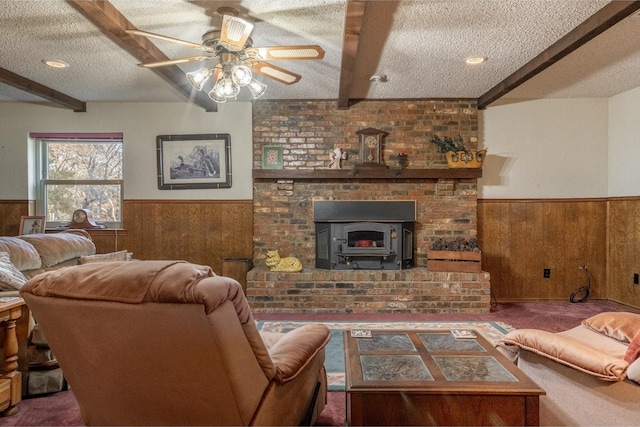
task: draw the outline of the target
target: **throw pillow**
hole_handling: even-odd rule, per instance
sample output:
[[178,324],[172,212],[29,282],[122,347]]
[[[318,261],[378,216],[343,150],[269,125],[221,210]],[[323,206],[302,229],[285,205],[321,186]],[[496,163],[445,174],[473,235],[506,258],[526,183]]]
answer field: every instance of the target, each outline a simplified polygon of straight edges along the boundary
[[121,251],[113,252],[111,253],[81,256],[79,260],[79,264],[85,264],[95,262],[108,262],[127,261],[131,261],[132,257],[132,253],[127,252],[127,250],[123,250]]
[[583,325],[595,331],[625,343],[629,343],[640,329],[640,314],[625,312],[603,312],[582,321]]
[[640,329],[630,342],[624,357],[624,358],[630,365],[640,357]]
[[0,252],[0,290],[7,291],[13,291],[18,290],[29,280],[11,263],[8,252]]
[[40,255],[34,246],[27,242],[17,237],[10,237],[4,236],[0,238],[0,251],[8,253],[14,266],[21,271],[40,269],[42,265]]
[[640,384],[640,358],[638,358],[630,365],[629,366],[627,370],[627,377],[631,380],[635,382]]

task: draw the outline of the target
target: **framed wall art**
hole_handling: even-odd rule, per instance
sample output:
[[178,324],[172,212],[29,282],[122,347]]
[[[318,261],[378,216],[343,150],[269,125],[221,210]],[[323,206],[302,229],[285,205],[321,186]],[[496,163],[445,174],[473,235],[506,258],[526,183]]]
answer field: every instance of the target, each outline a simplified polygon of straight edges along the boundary
[[194,134],[192,135],[159,135],[156,140],[157,147],[158,188],[162,190],[220,188],[231,188],[231,141],[230,134]]
[[264,145],[262,151],[262,169],[283,169],[283,147],[280,145]]
[[30,234],[40,234],[45,232],[45,216],[21,216],[19,231],[19,235]]

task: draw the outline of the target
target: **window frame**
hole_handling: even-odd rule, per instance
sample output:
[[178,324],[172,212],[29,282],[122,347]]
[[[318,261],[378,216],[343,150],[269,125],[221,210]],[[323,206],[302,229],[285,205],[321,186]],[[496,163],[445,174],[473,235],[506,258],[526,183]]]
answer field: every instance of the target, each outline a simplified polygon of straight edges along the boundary
[[[47,216],[47,196],[46,187],[54,185],[71,185],[75,186],[90,185],[110,185],[119,187],[120,201],[120,221],[95,221],[111,229],[121,229],[123,222],[124,176],[124,141],[122,133],[84,133],[80,134],[70,133],[60,134],[48,133],[46,134],[29,134],[35,144],[35,166],[36,214]],[[122,178],[113,180],[95,179],[79,180],[47,179],[48,174],[47,149],[49,143],[120,143],[122,147],[121,154]],[[46,228],[55,228],[66,225],[71,220],[72,212],[83,207],[78,205],[70,212],[68,220],[46,222]]]

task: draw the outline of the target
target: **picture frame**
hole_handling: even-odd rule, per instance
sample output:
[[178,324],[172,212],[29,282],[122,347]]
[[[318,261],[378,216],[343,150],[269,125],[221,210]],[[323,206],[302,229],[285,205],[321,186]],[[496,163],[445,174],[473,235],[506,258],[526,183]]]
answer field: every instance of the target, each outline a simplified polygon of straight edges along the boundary
[[40,234],[45,233],[45,227],[46,221],[45,216],[21,216],[20,223],[19,231],[19,235],[30,234]]
[[232,183],[231,158],[231,138],[229,133],[215,134],[158,135],[156,141],[158,180],[158,189],[163,190],[225,188],[231,188]]
[[262,169],[283,169],[284,165],[283,160],[283,147],[280,145],[264,145],[262,148]]

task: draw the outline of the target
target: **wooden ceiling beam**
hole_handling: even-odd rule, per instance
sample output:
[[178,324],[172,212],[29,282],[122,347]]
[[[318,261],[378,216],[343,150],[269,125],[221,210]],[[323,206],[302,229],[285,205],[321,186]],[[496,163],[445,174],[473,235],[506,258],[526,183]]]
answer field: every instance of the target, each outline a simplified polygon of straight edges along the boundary
[[640,9],[640,1],[612,1],[537,56],[494,87],[478,98],[478,109],[484,109],[490,104],[571,53],[589,41]]
[[350,92],[355,66],[361,30],[367,5],[367,1],[355,0],[348,0],[346,8],[346,17],[344,31],[341,68],[337,109],[349,109]]
[[3,68],[0,68],[0,82],[32,94],[49,100],[66,108],[72,109],[75,112],[86,112],[86,103],[60,92],[12,72]]
[[[128,35],[126,29],[137,29],[130,21],[107,0],[70,0],[67,2],[95,25],[116,44],[141,62],[148,62],[165,60],[169,59],[166,55],[145,37]],[[177,65],[149,68],[180,91],[191,101],[208,111],[217,111],[217,104],[210,99],[205,93],[193,90],[186,80],[184,72]]]

